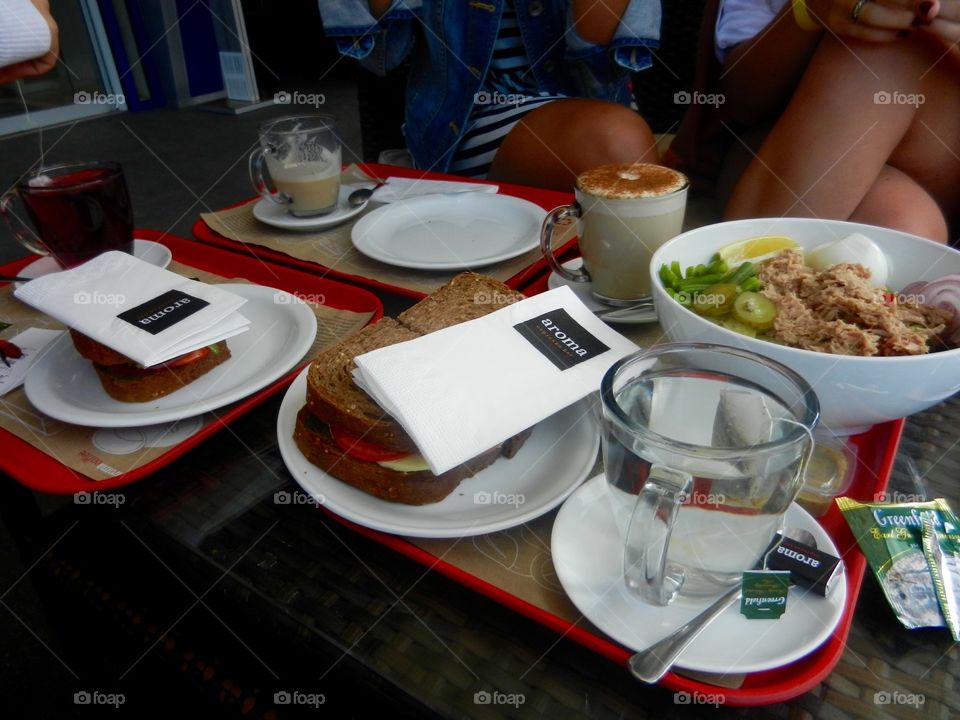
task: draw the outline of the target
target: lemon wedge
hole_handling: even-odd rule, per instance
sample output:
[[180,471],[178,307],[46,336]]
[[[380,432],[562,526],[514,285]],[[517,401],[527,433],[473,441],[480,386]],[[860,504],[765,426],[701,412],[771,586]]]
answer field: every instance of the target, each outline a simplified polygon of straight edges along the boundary
[[787,236],[774,236],[760,236],[734,242],[724,246],[717,251],[719,255],[731,268],[746,261],[757,263],[770,259],[783,250],[789,248],[799,248],[799,244]]

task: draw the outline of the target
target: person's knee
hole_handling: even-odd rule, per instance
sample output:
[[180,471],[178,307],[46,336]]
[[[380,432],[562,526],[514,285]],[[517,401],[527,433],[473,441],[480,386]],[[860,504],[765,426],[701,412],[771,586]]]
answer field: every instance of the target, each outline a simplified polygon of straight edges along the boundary
[[636,112],[629,108],[607,102],[590,111],[588,137],[591,159],[590,164],[594,166],[606,164],[634,162],[657,162],[657,156],[655,139],[646,121]]

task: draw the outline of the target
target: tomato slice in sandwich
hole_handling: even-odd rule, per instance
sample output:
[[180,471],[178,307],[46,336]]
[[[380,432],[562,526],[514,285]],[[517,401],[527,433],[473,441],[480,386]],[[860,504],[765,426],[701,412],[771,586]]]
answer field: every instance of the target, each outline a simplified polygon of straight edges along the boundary
[[201,359],[207,356],[210,352],[210,347],[204,347],[197,350],[182,355],[162,364],[163,367],[170,369],[183,366],[190,363]]
[[409,452],[398,451],[385,448],[375,443],[367,441],[342,429],[331,427],[330,434],[335,443],[344,453],[360,460],[372,462],[379,462],[399,459],[410,454]]

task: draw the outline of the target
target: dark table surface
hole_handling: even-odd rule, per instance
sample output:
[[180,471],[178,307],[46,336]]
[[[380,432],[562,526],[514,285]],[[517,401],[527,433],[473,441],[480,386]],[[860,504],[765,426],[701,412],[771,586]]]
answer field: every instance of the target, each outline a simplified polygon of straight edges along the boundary
[[[127,710],[157,706],[156,686],[171,672],[196,693],[214,699],[222,711],[252,717],[316,716],[318,705],[341,716],[386,706],[398,716],[489,717],[697,717],[716,714],[749,717],[951,717],[959,713],[960,653],[944,630],[907,631],[900,627],[872,577],[865,578],[846,650],[830,677],[813,691],[781,705],[738,709],[712,707],[713,698],[687,698],[633,681],[626,669],[340,525],[315,506],[282,502],[295,489],[275,443],[276,397],[151,478],[87,505],[66,500],[55,511],[31,509],[30,494],[6,482],[3,518],[17,529],[26,558],[42,557],[42,568],[30,570],[41,591],[76,606],[122,636],[122,649],[97,668],[78,670],[74,692],[101,693],[92,701],[108,702],[111,694],[123,693]],[[958,508],[960,399],[954,399],[907,421],[890,488],[904,495],[945,497]]]

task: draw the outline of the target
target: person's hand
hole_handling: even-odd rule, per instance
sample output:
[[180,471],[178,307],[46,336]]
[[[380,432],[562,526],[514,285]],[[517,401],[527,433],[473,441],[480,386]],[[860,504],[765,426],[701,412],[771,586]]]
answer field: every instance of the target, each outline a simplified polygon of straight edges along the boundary
[[960,0],[940,0],[938,11],[932,15],[932,21],[927,24],[921,24],[927,31],[944,39],[951,45],[960,41]]
[[[805,0],[810,15],[828,31],[839,36],[874,42],[887,42],[895,40],[904,33],[936,16],[941,0]],[[942,0],[953,2],[960,2],[960,0]]]
[[50,70],[58,62],[59,45],[58,27],[50,12],[49,0],[31,0],[32,3],[41,14],[49,26],[51,37],[50,49],[42,56],[10,65],[6,67],[0,68],[0,85],[20,78],[40,75]]

